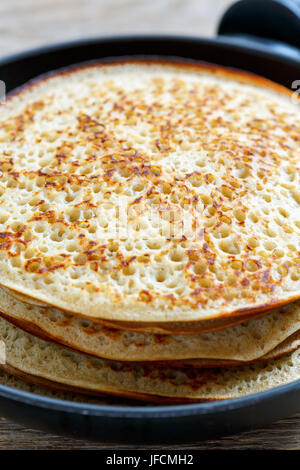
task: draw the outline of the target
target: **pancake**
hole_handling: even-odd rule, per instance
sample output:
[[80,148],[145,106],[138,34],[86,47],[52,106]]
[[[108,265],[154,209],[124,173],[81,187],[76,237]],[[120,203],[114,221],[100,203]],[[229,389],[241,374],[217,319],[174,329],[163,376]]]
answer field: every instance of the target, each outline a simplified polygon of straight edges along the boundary
[[148,333],[127,331],[109,328],[65,313],[60,310],[51,307],[45,308],[25,304],[11,297],[0,288],[0,314],[28,331],[96,356],[123,361],[149,361],[199,358],[212,359],[227,359],[241,361],[248,361],[256,359],[266,354],[291,335],[300,329],[300,302],[296,302],[280,308],[260,318],[254,319],[246,323],[210,333],[190,335],[163,335]]
[[[53,382],[28,374],[23,373],[18,370],[6,365],[0,364],[0,384],[15,389],[44,396],[55,399],[64,400],[82,403],[106,405],[131,406],[140,406],[141,403],[119,397],[109,397],[108,395],[102,396],[98,393],[97,397],[91,396],[87,390],[81,393],[73,387],[69,387],[65,385]],[[147,405],[147,402],[142,405]]]
[[[300,331],[297,332],[289,336],[275,347],[265,354],[260,351],[255,358],[244,360],[204,358],[196,359],[177,359],[172,358],[166,359],[157,359],[155,360],[147,358],[130,362],[139,364],[164,366],[185,367],[210,368],[235,366],[259,361],[263,361],[276,358],[293,351],[300,347]],[[2,318],[7,320],[14,325],[29,333],[47,341],[53,341],[53,338],[36,326],[27,322],[23,322],[16,320],[4,315],[1,313]],[[71,346],[71,349],[80,350],[78,347]],[[65,342],[59,341],[58,344],[65,344]],[[219,350],[215,355],[220,356]],[[5,360],[2,361],[4,364]]]
[[[28,392],[34,393],[52,398],[78,402],[109,405],[128,406],[132,406],[141,405],[140,401],[132,399],[124,398],[120,396],[113,396],[105,395],[95,390],[90,390],[82,388],[78,388],[49,380],[40,377],[25,373],[19,370],[5,364],[0,364],[0,384]],[[221,365],[211,360],[210,366],[199,361],[199,367],[211,367],[215,368]],[[160,397],[151,397],[149,401],[153,400],[154,403],[161,403]],[[232,363],[222,364],[227,367],[241,365]],[[164,396],[166,403],[172,403],[175,401]],[[268,354],[264,359],[269,360],[272,356]],[[143,402],[143,406],[147,406],[147,402]],[[281,351],[278,357],[282,356]],[[299,338],[297,342],[299,348]],[[279,347],[277,348],[279,353]]]
[[271,359],[276,359],[282,356],[294,351],[300,347],[300,333],[299,331],[290,336],[277,346],[266,354],[246,362],[244,361],[233,360],[219,359],[193,359],[176,361],[160,362],[155,364],[158,364],[167,366],[178,367],[215,368],[245,365],[245,363],[250,364],[254,362],[263,361],[267,361]]
[[12,297],[19,301],[29,305],[33,305],[41,307],[49,307],[49,304],[47,304],[44,302],[39,301],[30,297],[10,289],[3,286],[0,288],[1,290],[1,292],[5,292]]
[[300,224],[299,159],[300,112],[289,91],[262,78],[202,65],[147,61],[91,65],[49,75],[29,84],[1,104],[0,125],[1,172],[0,179],[0,284],[30,297],[84,317],[119,321],[158,322],[199,321],[264,311],[300,298],[300,267],[299,244]]
[[115,396],[122,396],[150,401],[166,401],[183,402],[232,398],[264,390],[288,383],[300,378],[300,349],[274,360],[242,366],[215,369],[179,368],[112,361],[96,358],[38,338],[18,328],[2,318],[0,318],[0,337],[5,341],[6,349],[6,364],[24,373],[69,386],[95,393],[105,393]]
[[217,331],[236,325],[247,322],[248,321],[263,316],[270,312],[256,312],[250,315],[232,316],[224,318],[198,321],[182,322],[166,322],[152,323],[130,322],[119,322],[115,321],[101,320],[102,324],[109,327],[128,331],[145,332],[167,335],[181,334],[188,335]]
[[[256,318],[265,314],[265,312],[256,312],[249,315],[231,316],[218,319],[205,320],[201,321],[181,322],[161,322],[157,323],[145,322],[129,322],[113,321],[85,316],[86,319],[93,321],[114,329],[119,329],[128,331],[146,332],[162,334],[191,334],[215,331],[245,322],[251,319]],[[22,302],[24,304],[50,308],[50,305],[36,300],[12,290],[2,286],[0,289],[0,297],[2,292],[6,292],[11,297]],[[60,309],[56,309],[61,313],[69,314]],[[75,313],[76,316],[81,316]]]

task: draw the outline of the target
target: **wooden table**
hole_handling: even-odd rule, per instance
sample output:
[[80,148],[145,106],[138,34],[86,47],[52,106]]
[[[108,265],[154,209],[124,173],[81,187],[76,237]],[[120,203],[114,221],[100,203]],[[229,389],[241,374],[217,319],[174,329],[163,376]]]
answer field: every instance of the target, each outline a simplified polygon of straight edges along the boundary
[[161,449],[172,450],[176,449],[203,450],[264,450],[268,449],[285,450],[300,450],[300,415],[291,418],[282,420],[266,428],[240,434],[216,440],[193,442],[184,445],[164,446],[131,446],[119,444],[115,445],[110,445],[91,442],[47,434],[43,432],[22,427],[16,424],[0,418],[0,449],[32,449],[39,450],[85,449],[125,450],[140,449]]
[[[1,0],[0,5],[0,50],[2,56],[41,45],[78,38],[126,33],[172,33],[207,36],[213,36],[220,14],[233,0],[69,0]],[[175,449],[300,449],[300,415],[278,422],[264,429],[224,438],[217,441],[194,442],[184,446],[174,446]],[[34,430],[26,429],[0,417],[0,449],[112,449],[116,447],[50,435]],[[120,444],[117,449],[127,449],[131,447]]]

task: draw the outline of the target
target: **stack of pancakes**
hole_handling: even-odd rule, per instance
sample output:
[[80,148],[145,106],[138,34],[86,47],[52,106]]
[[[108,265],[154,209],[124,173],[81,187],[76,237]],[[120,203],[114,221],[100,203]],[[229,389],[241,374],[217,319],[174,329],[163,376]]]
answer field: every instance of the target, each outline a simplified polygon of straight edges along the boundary
[[24,382],[78,399],[93,400],[100,396],[125,397],[148,402],[175,403],[232,398],[282,385],[300,378],[300,106],[285,88],[258,77],[205,65],[170,62],[133,60],[108,64],[91,64],[63,71],[35,80],[13,94],[0,107],[0,339],[5,350],[0,381],[23,387]]

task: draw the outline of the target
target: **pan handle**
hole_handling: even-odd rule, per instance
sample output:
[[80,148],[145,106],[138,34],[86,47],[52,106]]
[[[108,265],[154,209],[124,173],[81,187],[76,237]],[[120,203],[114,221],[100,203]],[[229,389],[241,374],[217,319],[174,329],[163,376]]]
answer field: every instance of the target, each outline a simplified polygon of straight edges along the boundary
[[292,46],[300,50],[300,0],[240,0],[229,7],[221,19],[217,30],[217,34],[233,37],[240,37],[244,40],[248,38],[272,49],[282,43],[286,46]]

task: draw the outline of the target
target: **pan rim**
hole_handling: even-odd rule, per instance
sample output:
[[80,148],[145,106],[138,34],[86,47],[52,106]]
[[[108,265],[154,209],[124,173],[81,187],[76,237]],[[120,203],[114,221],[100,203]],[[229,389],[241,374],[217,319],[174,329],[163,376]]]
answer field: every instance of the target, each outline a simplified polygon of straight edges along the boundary
[[287,384],[263,391],[236,398],[197,403],[177,405],[136,406],[106,405],[73,402],[71,401],[48,397],[34,393],[16,389],[15,388],[0,384],[0,397],[10,399],[19,403],[49,410],[101,417],[118,418],[162,418],[183,417],[195,415],[206,415],[226,412],[248,407],[286,395],[290,392],[300,392],[300,378]]
[[[44,53],[49,53],[65,49],[103,43],[117,43],[129,41],[135,42],[140,41],[144,41],[148,42],[155,41],[163,41],[189,43],[198,43],[222,46],[220,47],[235,49],[245,53],[249,52],[259,56],[265,56],[277,59],[283,62],[300,65],[300,50],[293,46],[286,44],[265,40],[261,43],[251,42],[251,38],[242,37],[226,36],[222,35],[211,38],[191,35],[161,34],[123,34],[119,35],[113,35],[89,37],[52,43],[47,45],[43,45],[6,55],[0,59],[0,67],[25,59],[29,59]],[[270,44],[277,44],[284,48],[270,49]],[[283,49],[287,49],[291,51],[290,55],[286,54]],[[166,54],[156,54],[162,57],[166,57]],[[154,55],[146,53],[142,55]]]

